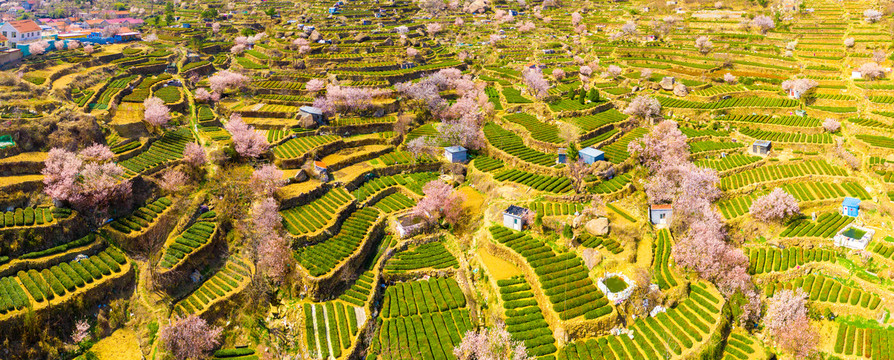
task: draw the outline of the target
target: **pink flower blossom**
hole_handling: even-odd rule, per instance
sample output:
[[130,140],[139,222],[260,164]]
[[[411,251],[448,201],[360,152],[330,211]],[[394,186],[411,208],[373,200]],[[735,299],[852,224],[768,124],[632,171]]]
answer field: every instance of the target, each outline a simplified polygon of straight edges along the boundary
[[761,221],[766,222],[781,220],[800,212],[799,204],[793,196],[780,188],[775,188],[772,192],[766,195],[759,197],[753,201],[749,211],[754,218]]
[[163,100],[157,97],[150,97],[143,101],[144,111],[144,120],[154,126],[164,126],[170,121],[171,117],[169,108],[165,104]]
[[175,357],[179,359],[202,359],[207,357],[213,349],[219,345],[222,328],[208,325],[205,320],[194,314],[184,318],[175,317],[170,325],[161,329],[159,338],[163,347]]
[[260,133],[255,131],[253,127],[246,124],[242,121],[242,117],[237,112],[231,115],[230,119],[224,127],[231,134],[234,144],[234,149],[240,156],[256,158],[268,150],[270,146],[265,136]]
[[257,196],[271,196],[281,187],[286,183],[283,171],[272,164],[267,164],[254,171],[250,179],[249,185]]
[[198,167],[204,165],[207,161],[206,154],[202,146],[196,143],[188,143],[184,149],[183,157],[185,162],[190,165],[194,167]]

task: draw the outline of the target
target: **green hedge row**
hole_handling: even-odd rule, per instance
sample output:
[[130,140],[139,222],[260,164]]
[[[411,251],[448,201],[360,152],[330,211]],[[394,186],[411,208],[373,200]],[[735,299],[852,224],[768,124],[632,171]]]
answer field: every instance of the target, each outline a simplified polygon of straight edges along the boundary
[[328,191],[323,196],[308,203],[281,211],[284,227],[293,235],[299,235],[313,232],[322,228],[333,219],[337,210],[343,207],[354,199],[343,187],[337,187]]
[[341,300],[360,307],[364,306],[372,290],[373,272],[368,270],[363,273],[345,293],[338,297]]
[[[543,315],[539,308],[533,295],[530,291],[530,287],[524,280],[523,276],[516,276],[510,279],[498,281],[500,294],[504,302],[507,329],[515,340],[523,342],[530,356],[540,357],[555,353],[557,349],[555,340]],[[510,301],[528,300],[527,306],[517,307],[509,307]]]
[[770,248],[766,248],[750,249],[748,255],[750,259],[749,273],[754,274],[758,274],[779,271],[784,271],[810,262],[829,261],[834,261],[835,255],[832,250],[822,249],[805,249],[797,247],[791,247],[786,249]]
[[403,251],[396,254],[387,262],[384,268],[385,272],[394,273],[402,273],[413,270],[430,269],[458,268],[458,263],[456,259],[444,246],[443,242],[433,242],[426,244],[420,245],[411,250]]
[[539,278],[540,283],[552,306],[562,320],[569,320],[583,315],[588,319],[594,319],[611,313],[612,309],[602,293],[588,277],[588,271],[579,257],[573,252],[565,253],[558,255],[541,241],[521,232],[516,232],[501,226],[492,226],[490,231],[494,239],[508,247],[525,258]]
[[155,219],[160,214],[168,208],[172,202],[164,196],[151,203],[137,209],[132,215],[112,221],[110,225],[112,228],[125,234],[142,230],[150,225]]
[[205,308],[209,303],[219,298],[223,297],[233,290],[239,287],[241,283],[250,281],[251,276],[248,266],[239,259],[231,257],[229,261],[211,277],[204,281],[200,287],[174,305],[174,310],[178,315],[183,316],[199,312]]
[[180,262],[201,247],[209,242],[217,226],[216,223],[200,219],[181,234],[175,238],[174,242],[164,249],[162,258],[160,262],[161,267],[169,269]]
[[452,278],[434,278],[429,280],[398,283],[386,289],[381,312],[383,317],[404,317],[419,314],[426,314],[436,312],[442,312],[466,306],[466,300],[456,281]]
[[366,207],[351,214],[343,224],[338,234],[320,243],[297,249],[296,260],[313,276],[320,276],[334,269],[336,265],[349,256],[360,247],[361,242],[366,236],[373,224],[378,218],[380,213],[376,208]]

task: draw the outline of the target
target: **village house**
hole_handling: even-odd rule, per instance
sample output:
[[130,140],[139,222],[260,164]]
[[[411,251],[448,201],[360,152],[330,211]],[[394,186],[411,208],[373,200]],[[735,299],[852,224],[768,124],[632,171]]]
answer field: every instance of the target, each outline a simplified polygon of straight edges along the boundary
[[41,39],[40,38],[41,30],[37,23],[32,20],[20,20],[7,22],[0,25],[0,34],[7,38],[10,46],[14,46],[17,44],[27,43]]

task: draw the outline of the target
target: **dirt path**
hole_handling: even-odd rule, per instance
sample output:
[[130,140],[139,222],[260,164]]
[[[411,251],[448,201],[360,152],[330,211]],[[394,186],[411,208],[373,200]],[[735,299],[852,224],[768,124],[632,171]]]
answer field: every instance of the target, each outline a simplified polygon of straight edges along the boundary
[[[314,332],[316,348],[316,352],[315,357],[320,358],[322,357],[321,353],[319,332],[318,330],[318,326],[316,310],[316,306],[311,306],[311,308],[313,323]],[[328,343],[328,338],[327,341]]]
[[334,358],[332,354],[334,354],[331,341],[330,340],[331,338],[329,325],[328,318],[328,312],[325,306],[323,306],[324,324],[326,328],[326,339],[328,346],[330,357],[330,358]]

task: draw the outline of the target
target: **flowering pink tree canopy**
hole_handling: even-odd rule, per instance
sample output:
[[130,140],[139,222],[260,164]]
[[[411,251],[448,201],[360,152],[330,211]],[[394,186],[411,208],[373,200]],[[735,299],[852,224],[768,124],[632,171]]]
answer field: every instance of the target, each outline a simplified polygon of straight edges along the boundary
[[194,143],[188,143],[184,149],[183,157],[185,162],[190,165],[194,167],[198,167],[204,165],[207,161],[207,157],[205,152],[201,145]]
[[47,40],[40,40],[29,44],[28,48],[29,52],[33,55],[40,55],[46,52],[50,45]]
[[150,124],[158,127],[166,125],[170,121],[171,117],[169,108],[165,104],[163,100],[157,97],[149,97],[143,101],[144,111],[144,120]]
[[162,174],[161,178],[158,183],[161,189],[168,193],[175,193],[182,189],[186,184],[188,180],[186,175],[181,171],[169,168],[165,170]]
[[94,46],[92,45],[87,45],[83,47],[84,52],[88,54],[92,54],[95,50]]
[[305,89],[309,92],[315,93],[320,91],[326,88],[326,82],[320,79],[315,78],[310,80],[305,84]]
[[566,75],[564,70],[560,68],[556,68],[552,70],[551,74],[555,80],[562,80]]
[[738,79],[738,78],[730,73],[726,73],[723,78],[726,83],[732,85],[737,83]]
[[804,359],[813,355],[819,342],[819,336],[809,323],[808,312],[806,305],[807,294],[801,287],[794,290],[783,290],[778,292],[769,300],[766,315],[763,321],[764,327],[771,340],[776,346],[800,359]]
[[713,42],[709,40],[707,36],[699,36],[695,41],[695,45],[698,51],[704,55],[710,53],[713,49]]
[[542,72],[538,69],[534,69],[526,67],[522,73],[523,80],[530,91],[538,99],[543,99],[549,96],[549,84],[543,77]]
[[639,95],[632,100],[624,110],[625,114],[645,119],[651,119],[660,115],[661,107],[660,102],[656,99],[647,95]]
[[452,186],[439,180],[433,180],[423,186],[423,190],[424,196],[411,211],[414,217],[423,219],[430,222],[434,222],[442,218],[449,224],[456,224],[462,211],[462,204],[465,199],[462,194],[454,190]]
[[221,26],[219,22],[215,22],[213,23],[212,24],[212,32],[215,34],[219,33],[220,29],[220,25]]
[[200,101],[201,102],[206,102],[213,98],[212,97],[211,93],[205,88],[200,88],[198,89],[197,89],[194,96],[196,100]]
[[815,80],[803,78],[794,78],[796,79],[787,80],[783,81],[781,85],[782,89],[787,92],[792,92],[796,94],[800,97],[807,93],[811,90],[815,88],[818,84]]
[[354,87],[341,86],[329,84],[326,88],[326,93],[324,97],[318,97],[314,102],[314,106],[317,107],[327,114],[332,115],[336,113],[361,113],[374,108],[374,100],[386,97],[391,95],[391,91],[384,89],[369,89]]
[[55,200],[69,202],[79,211],[91,213],[99,217],[103,216],[113,201],[124,201],[131,195],[131,183],[127,180],[121,180],[124,175],[124,169],[111,161],[111,151],[103,145],[94,145],[76,154],[60,148],[54,148],[50,150],[45,161],[45,167],[41,172],[44,176],[44,192]]
[[419,51],[416,49],[412,47],[408,47],[406,50],[407,57],[414,58],[419,55]]
[[760,29],[762,33],[765,33],[771,29],[775,28],[775,23],[771,17],[764,15],[758,15],[752,20],[752,24],[756,27]]
[[428,33],[429,35],[433,35],[438,33],[442,31],[443,27],[440,23],[430,23],[426,25],[427,34]]
[[878,79],[884,76],[884,70],[878,63],[874,62],[867,62],[860,66],[859,70],[863,78],[869,80],[873,80]]
[[572,26],[576,26],[579,25],[582,20],[582,17],[580,13],[578,12],[573,12],[571,15],[572,22]]
[[826,131],[834,133],[841,129],[841,125],[839,121],[832,118],[826,118],[823,122],[823,126]]
[[244,75],[226,70],[222,70],[209,78],[210,89],[215,92],[222,93],[228,89],[240,89],[248,85],[250,79]]
[[205,359],[220,343],[220,337],[223,329],[219,327],[210,326],[205,320],[195,314],[184,318],[175,317],[171,325],[165,327],[161,330],[159,338],[163,347],[177,359]]
[[275,282],[279,283],[283,280],[289,269],[292,262],[291,252],[288,239],[282,235],[282,219],[279,213],[279,205],[273,197],[264,197],[252,206],[252,232],[254,236],[258,259],[258,268],[266,275]]
[[283,171],[272,164],[267,164],[254,171],[250,179],[249,184],[255,194],[263,196],[271,196],[281,187],[286,183]]
[[486,359],[515,360],[533,360],[533,357],[528,356],[524,343],[512,340],[511,336],[504,326],[494,328],[486,328],[479,331],[467,331],[458,345],[453,349],[453,353],[457,360],[482,360]]
[[613,78],[617,78],[622,72],[622,69],[618,66],[613,64],[608,66],[606,71],[607,77]]
[[873,9],[866,9],[863,13],[866,22],[873,23],[877,22],[882,19],[883,13],[877,10]]
[[524,33],[532,31],[536,29],[536,25],[532,22],[530,21],[526,21],[517,25],[517,28],[519,32]]
[[775,188],[773,191],[766,195],[759,197],[753,201],[749,211],[755,219],[766,222],[782,220],[790,216],[800,212],[799,204],[793,196],[780,188]]
[[265,136],[254,130],[254,127],[248,125],[243,122],[241,115],[235,113],[231,115],[230,119],[224,127],[231,134],[234,144],[234,149],[240,156],[256,158],[268,150],[270,146]]
[[687,136],[680,131],[677,123],[672,120],[666,120],[657,124],[647,135],[643,136],[642,141],[631,141],[628,145],[627,151],[632,154],[636,154],[641,162],[653,172],[657,171],[663,166],[672,166],[688,161],[689,153],[689,146],[687,143]]

